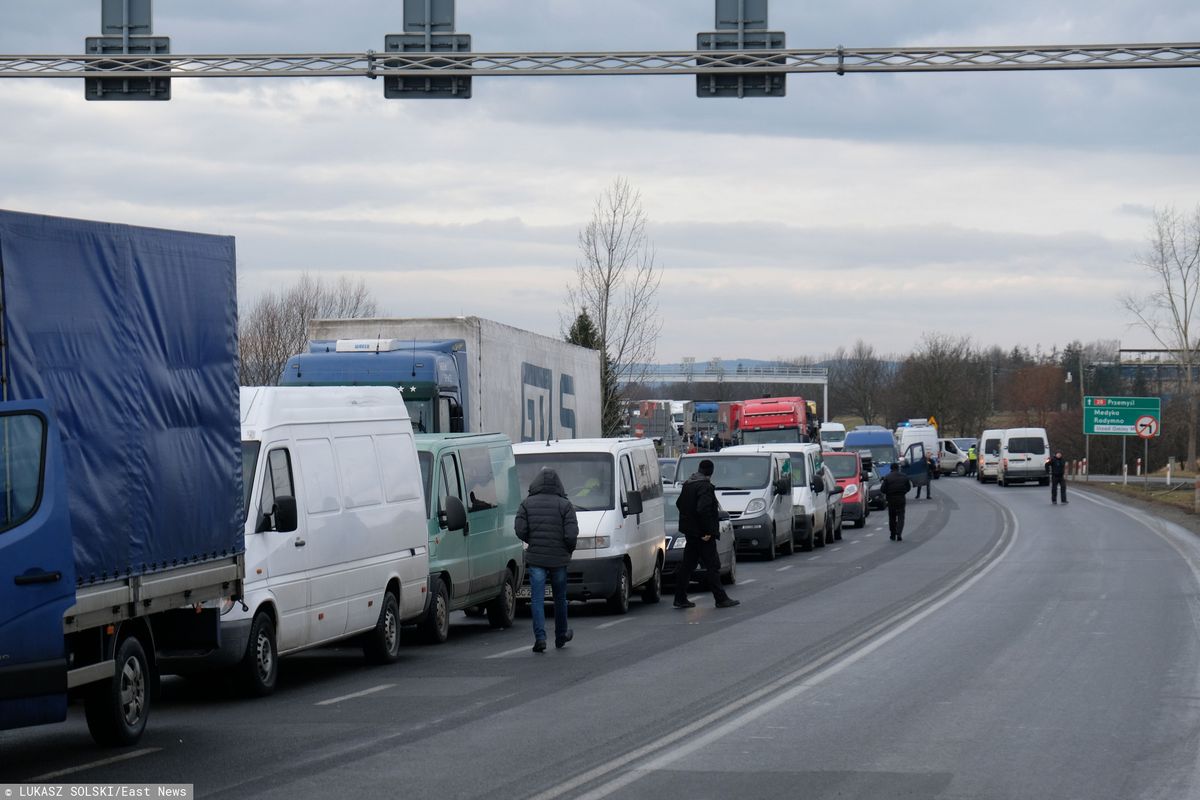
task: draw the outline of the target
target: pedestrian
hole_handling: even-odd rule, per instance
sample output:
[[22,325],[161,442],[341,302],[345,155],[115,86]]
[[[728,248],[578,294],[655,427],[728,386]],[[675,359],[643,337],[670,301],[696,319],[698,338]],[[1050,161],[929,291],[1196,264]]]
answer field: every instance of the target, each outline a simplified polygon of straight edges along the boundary
[[976,473],[977,465],[977,450],[974,444],[968,448],[968,475],[973,477]]
[[535,639],[532,652],[539,653],[546,651],[544,600],[547,577],[551,583],[554,605],[555,629],[555,646],[560,649],[573,639],[573,631],[568,627],[567,610],[567,566],[576,547],[579,530],[574,506],[568,498],[561,480],[553,469],[543,468],[532,481],[527,497],[521,504],[515,520],[515,535],[526,544],[525,563],[529,574],[531,594],[530,602],[532,622]]
[[685,535],[685,547],[681,566],[676,576],[674,607],[684,609],[696,606],[687,597],[687,590],[697,563],[703,564],[705,581],[712,592],[717,609],[738,606],[740,601],[730,598],[720,584],[720,561],[717,549],[719,534],[719,505],[711,479],[714,469],[713,460],[705,459],[700,461],[697,471],[684,482],[676,504],[679,511],[678,531]]
[[905,519],[906,496],[912,487],[912,483],[907,476],[901,471],[899,462],[893,462],[889,473],[882,480],[881,487],[887,501],[889,521],[890,539],[901,542]]
[[918,472],[916,479],[912,482],[916,485],[916,492],[915,499],[920,499],[921,495],[921,489],[925,488],[926,499],[931,499],[931,488],[935,467],[931,456],[927,452],[921,462],[922,470]]
[[1052,504],[1057,504],[1059,494],[1063,504],[1067,504],[1065,476],[1065,461],[1061,451],[1056,451],[1054,457],[1047,459],[1045,467],[1050,477]]

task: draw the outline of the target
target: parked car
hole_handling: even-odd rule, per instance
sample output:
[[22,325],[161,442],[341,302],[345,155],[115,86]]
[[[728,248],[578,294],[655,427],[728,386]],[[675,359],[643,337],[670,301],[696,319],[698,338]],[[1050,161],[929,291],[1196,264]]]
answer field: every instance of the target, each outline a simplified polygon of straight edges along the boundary
[[[513,624],[517,591],[523,576],[523,547],[513,528],[521,497],[511,443],[505,434],[431,434],[415,436],[424,490],[429,560],[429,590],[425,613],[419,623],[426,640],[439,644],[448,638],[450,613],[459,610],[484,609],[493,628],[507,628]],[[465,521],[465,527],[451,528],[456,521]]]
[[673,458],[662,458],[658,459],[661,478],[661,482],[665,485],[669,485],[675,483],[675,478],[677,466],[677,460]]
[[939,450],[938,466],[942,474],[947,475],[953,474],[961,477],[967,474],[969,467],[969,461],[966,449],[960,448],[954,439],[942,438],[938,440]]
[[874,464],[868,462],[865,466],[867,476],[868,492],[868,503],[873,510],[881,510],[886,509],[886,498],[882,491],[882,477]]
[[842,490],[840,500],[843,520],[851,520],[856,528],[864,527],[870,511],[866,473],[863,467],[862,460],[858,453],[850,452],[823,452],[824,463],[831,471],[838,485]]
[[[676,584],[676,575],[682,562],[683,554],[686,543],[685,537],[678,531],[679,511],[676,505],[681,489],[678,485],[664,489],[665,534],[666,558],[663,570],[663,578],[665,583],[672,585]],[[721,566],[720,577],[721,582],[727,585],[735,583],[737,562],[734,532],[731,515],[722,508],[719,512],[719,537],[717,541],[717,550]],[[704,576],[705,567],[700,563],[693,574],[693,580],[698,580]]]
[[[611,612],[626,614],[632,592],[640,590],[643,602],[656,603],[661,599],[661,578],[665,555],[663,517],[663,490],[655,447],[648,439],[625,438],[621,439],[579,439],[515,444],[513,448],[523,495],[543,467],[553,468],[558,474],[577,513],[579,532],[577,547],[568,566],[568,598],[572,600],[605,600]],[[518,592],[518,599],[529,599],[530,591],[527,578]]]
[[1013,428],[1004,430],[1001,435],[1000,448],[1000,462],[998,482],[1001,486],[1009,486],[1017,482],[1035,481],[1044,486],[1049,484],[1049,477],[1044,469],[1049,452],[1047,435],[1044,428]]
[[792,487],[790,459],[786,453],[770,452],[735,452],[741,448],[729,448],[718,453],[686,455],[680,458],[678,475],[690,475],[697,471],[700,460],[709,459],[715,464],[712,480],[719,502],[732,518],[736,545],[739,550],[759,553],[772,561],[780,549],[789,554],[794,550],[792,527]]

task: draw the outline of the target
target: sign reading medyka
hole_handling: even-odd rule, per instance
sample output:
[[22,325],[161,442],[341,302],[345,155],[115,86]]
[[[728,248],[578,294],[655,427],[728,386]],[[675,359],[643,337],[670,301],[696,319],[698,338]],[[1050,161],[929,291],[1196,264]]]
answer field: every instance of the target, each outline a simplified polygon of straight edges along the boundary
[[1117,435],[1151,437],[1161,434],[1161,398],[1127,397],[1106,397],[1086,396],[1084,400],[1083,431],[1085,435]]

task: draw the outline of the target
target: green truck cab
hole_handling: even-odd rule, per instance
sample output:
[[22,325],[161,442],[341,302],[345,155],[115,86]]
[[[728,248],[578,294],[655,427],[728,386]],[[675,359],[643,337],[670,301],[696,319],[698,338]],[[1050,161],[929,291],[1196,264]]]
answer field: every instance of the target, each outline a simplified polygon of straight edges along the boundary
[[514,533],[514,520],[522,498],[510,439],[502,434],[423,434],[415,437],[424,488],[427,521],[430,578],[426,612],[418,624],[428,642],[443,643],[449,635],[449,618],[452,611],[463,610],[474,616],[484,612],[493,628],[507,628],[513,624],[516,608],[516,591],[523,577],[523,545]]

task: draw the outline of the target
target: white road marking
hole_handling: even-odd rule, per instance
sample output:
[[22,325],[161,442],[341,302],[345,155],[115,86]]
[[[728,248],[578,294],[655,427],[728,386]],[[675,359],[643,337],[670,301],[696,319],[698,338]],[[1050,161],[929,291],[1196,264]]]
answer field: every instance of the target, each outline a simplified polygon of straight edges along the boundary
[[122,762],[161,751],[162,748],[153,747],[140,749],[97,761],[48,773],[27,779],[23,782],[29,783],[50,781],[64,776],[95,768]]
[[861,540],[854,540],[849,542],[849,544],[854,545],[862,543]]
[[821,556],[811,556],[807,559],[811,561],[813,560],[817,560],[821,558]]
[[315,703],[316,706],[323,706],[336,704],[346,700],[353,699],[377,693],[394,687],[394,684],[382,684],[368,689]]
[[[564,796],[576,796],[583,800],[600,800],[656,771],[661,770],[708,745],[727,738],[730,734],[814,688],[872,654],[963,595],[1004,561],[1019,539],[1019,521],[1011,514],[1013,536],[995,559],[952,591],[891,628],[892,622],[887,620],[823,659],[825,667],[782,692],[777,691],[805,674],[813,665],[801,667],[742,698],[732,701],[666,736],[664,740],[638,748],[584,773],[536,796],[532,800],[544,800]],[[620,775],[581,796],[573,794],[579,787],[615,773]],[[630,765],[643,758],[652,758],[643,765],[630,769]],[[665,749],[680,742],[673,750]]]
[[843,548],[839,546],[840,547],[836,547],[832,548],[832,552],[836,552],[841,550]]
[[791,569],[793,565],[787,565],[777,568],[776,572],[782,572]]
[[625,617],[596,626],[598,630],[607,629],[623,623],[631,621],[632,617]]
[[874,536],[876,534],[872,533],[867,533],[864,538],[869,538]]
[[485,660],[500,658],[531,650],[532,645],[527,645],[487,656],[486,655]]
[[740,585],[745,585],[753,583],[757,581],[757,579],[752,578],[750,579],[742,580],[737,583]]

